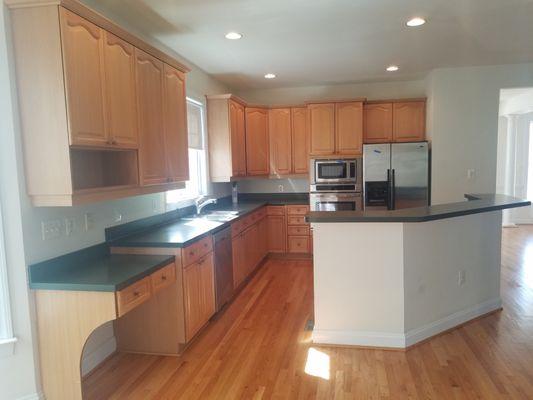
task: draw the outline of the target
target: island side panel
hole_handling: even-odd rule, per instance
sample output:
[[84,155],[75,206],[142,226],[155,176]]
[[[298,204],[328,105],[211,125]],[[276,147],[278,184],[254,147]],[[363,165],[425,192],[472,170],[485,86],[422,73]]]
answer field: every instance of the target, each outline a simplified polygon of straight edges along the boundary
[[312,340],[316,343],[385,347],[404,347],[403,241],[403,223],[314,223],[314,283],[315,323]]

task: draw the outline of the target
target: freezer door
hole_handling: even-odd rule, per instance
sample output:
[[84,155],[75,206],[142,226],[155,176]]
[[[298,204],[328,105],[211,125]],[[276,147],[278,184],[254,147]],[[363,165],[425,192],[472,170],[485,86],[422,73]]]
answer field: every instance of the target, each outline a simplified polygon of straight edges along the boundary
[[418,142],[414,143],[398,143],[392,144],[391,151],[391,181],[392,191],[391,196],[392,204],[392,208],[397,209],[425,206],[429,205],[429,151],[427,142]]
[[391,145],[389,144],[371,144],[369,145],[364,145],[363,152],[363,178],[364,182],[374,182],[387,181],[387,170],[390,169]]

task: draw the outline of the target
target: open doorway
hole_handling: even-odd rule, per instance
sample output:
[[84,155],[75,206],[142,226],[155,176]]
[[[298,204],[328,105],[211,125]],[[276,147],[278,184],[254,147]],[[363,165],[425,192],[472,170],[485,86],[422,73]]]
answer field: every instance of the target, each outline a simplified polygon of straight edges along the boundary
[[[523,88],[501,89],[500,94],[498,133],[497,178],[496,192],[522,198],[526,198],[533,201],[533,87],[529,88]],[[519,224],[533,224],[533,207],[525,207],[524,208],[505,210],[503,214],[503,226],[515,226]]]

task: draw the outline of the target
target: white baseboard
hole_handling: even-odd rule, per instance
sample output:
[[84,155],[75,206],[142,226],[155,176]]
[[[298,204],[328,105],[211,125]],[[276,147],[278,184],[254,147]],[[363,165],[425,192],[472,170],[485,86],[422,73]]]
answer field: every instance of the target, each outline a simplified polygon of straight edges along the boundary
[[83,377],[90,372],[108,357],[116,350],[116,340],[114,336],[112,336],[100,345],[100,346],[84,356],[81,362],[81,371]]
[[45,398],[44,393],[40,392],[36,392],[38,393],[35,393],[18,398],[17,400],[45,400]]
[[411,330],[404,334],[400,333],[356,331],[322,330],[313,329],[312,336],[312,342],[319,344],[328,344],[354,346],[392,348],[405,348],[457,326],[482,315],[501,308],[502,304],[501,299],[499,298],[481,303],[477,305],[455,313],[443,318],[415,329]]

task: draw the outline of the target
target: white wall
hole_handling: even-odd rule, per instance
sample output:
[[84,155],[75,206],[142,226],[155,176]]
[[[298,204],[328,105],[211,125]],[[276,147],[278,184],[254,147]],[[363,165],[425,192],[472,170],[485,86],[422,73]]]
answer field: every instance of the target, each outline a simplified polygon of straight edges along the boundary
[[[238,189],[239,193],[273,193],[277,192],[292,193],[303,193],[309,191],[309,180],[304,178],[300,179],[291,178],[289,179],[264,179],[244,180],[238,181]],[[281,191],[279,185],[283,187]]]

